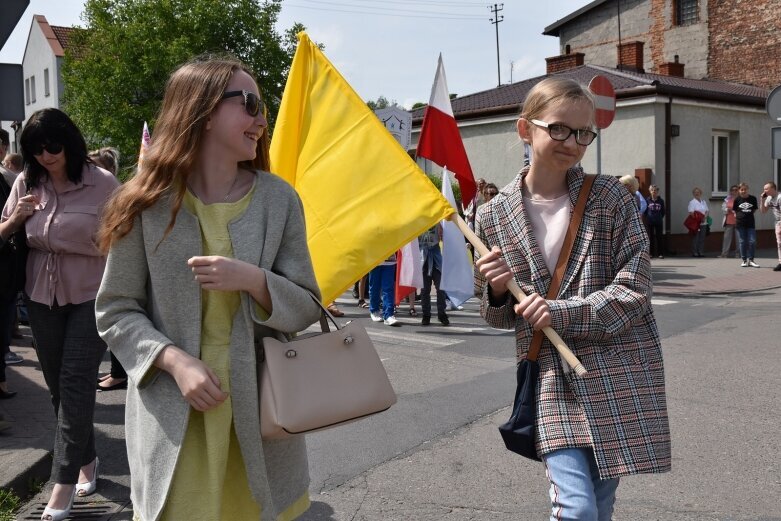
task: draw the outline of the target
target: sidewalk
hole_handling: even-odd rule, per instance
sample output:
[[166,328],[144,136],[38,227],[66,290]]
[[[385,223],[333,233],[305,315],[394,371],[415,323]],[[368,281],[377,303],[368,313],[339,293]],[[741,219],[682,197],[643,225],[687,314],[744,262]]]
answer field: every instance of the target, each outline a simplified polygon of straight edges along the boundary
[[[12,349],[24,358],[25,362],[7,367],[7,378],[10,389],[19,392],[15,398],[0,401],[0,414],[13,423],[12,428],[0,434],[0,488],[9,488],[25,499],[31,493],[38,493],[40,487],[48,478],[51,461],[49,453],[54,435],[55,419],[47,390],[32,347],[29,329],[23,327],[24,339],[15,341]],[[775,249],[760,252],[756,259],[762,268],[740,268],[740,259],[673,257],[652,260],[655,298],[691,297],[721,294],[769,291],[781,288],[781,272],[771,271],[776,266]],[[129,481],[126,463],[107,462],[101,466],[101,486],[99,495],[91,496],[88,501],[78,501],[74,514],[80,511],[85,517],[89,508],[103,519],[131,519],[128,509]],[[124,450],[123,429],[123,390],[99,394],[95,422],[101,424],[96,436],[100,452],[107,453]],[[46,500],[46,492],[38,494],[22,514],[33,515],[34,509],[42,508],[40,502]],[[483,428],[497,422],[497,418],[487,418],[478,425]],[[108,370],[108,362],[103,362],[102,371]]]
[[669,297],[691,297],[721,294],[756,292],[781,288],[781,272],[771,271],[778,263],[776,250],[757,251],[756,261],[761,268],[741,268],[741,259],[731,258],[716,258],[712,255],[704,258],[693,258],[689,256],[668,257],[664,259],[652,259],[652,271],[654,282],[654,297],[664,296]]

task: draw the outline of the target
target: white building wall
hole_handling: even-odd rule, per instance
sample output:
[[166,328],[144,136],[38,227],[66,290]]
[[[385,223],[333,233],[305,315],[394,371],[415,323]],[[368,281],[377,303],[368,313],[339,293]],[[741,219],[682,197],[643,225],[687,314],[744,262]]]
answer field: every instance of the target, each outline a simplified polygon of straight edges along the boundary
[[[756,196],[761,192],[764,183],[774,178],[774,162],[771,157],[770,138],[772,123],[762,110],[735,106],[731,107],[704,102],[695,102],[688,100],[673,100],[672,123],[680,126],[680,136],[672,138],[671,153],[671,177],[674,188],[672,204],[674,209],[685,209],[692,197],[692,189],[696,186],[703,190],[703,195],[709,202],[714,231],[723,231],[721,204],[727,192],[716,191],[713,182],[713,131],[729,132],[730,138],[730,164],[729,185],[747,182],[751,188],[749,193]],[[757,229],[771,229],[775,222],[770,214],[761,215],[758,211],[755,216]],[[672,233],[684,233],[682,222],[686,213],[676,212],[673,217]]]
[[[25,98],[25,120],[29,119],[32,113],[41,109],[50,107],[59,108],[59,78],[58,59],[54,54],[48,41],[43,34],[38,24],[33,22],[29,36],[23,60],[24,80],[26,81],[35,76],[35,102],[28,103]],[[49,70],[49,95],[45,96],[44,70]]]

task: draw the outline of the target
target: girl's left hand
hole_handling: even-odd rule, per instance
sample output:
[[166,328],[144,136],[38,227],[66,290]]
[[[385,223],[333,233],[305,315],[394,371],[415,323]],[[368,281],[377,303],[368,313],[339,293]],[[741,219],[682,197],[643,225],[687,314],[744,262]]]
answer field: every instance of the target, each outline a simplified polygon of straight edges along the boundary
[[227,291],[241,291],[253,287],[253,283],[256,279],[260,270],[257,266],[236,259],[220,256],[197,256],[189,259],[188,264],[191,268],[196,281],[200,283],[202,288],[206,290]]
[[521,316],[532,326],[534,330],[539,330],[545,327],[552,325],[552,320],[550,312],[550,308],[547,302],[542,296],[537,293],[533,293],[528,295],[513,307],[516,315]]

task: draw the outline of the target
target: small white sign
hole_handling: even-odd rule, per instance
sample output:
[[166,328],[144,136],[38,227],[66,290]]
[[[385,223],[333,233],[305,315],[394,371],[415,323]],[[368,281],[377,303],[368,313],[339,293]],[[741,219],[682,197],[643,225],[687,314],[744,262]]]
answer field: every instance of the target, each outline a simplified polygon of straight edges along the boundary
[[405,150],[409,149],[411,138],[411,113],[404,110],[397,106],[376,110],[375,113],[386,128],[397,140]]

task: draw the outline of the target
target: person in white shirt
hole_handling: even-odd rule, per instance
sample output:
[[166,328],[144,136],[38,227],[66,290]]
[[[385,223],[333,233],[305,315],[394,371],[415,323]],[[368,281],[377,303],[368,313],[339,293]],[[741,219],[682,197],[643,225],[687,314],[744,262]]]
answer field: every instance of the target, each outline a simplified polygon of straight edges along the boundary
[[704,257],[704,244],[707,228],[706,228],[709,209],[707,201],[702,199],[702,191],[699,187],[695,187],[692,191],[693,199],[689,202],[687,210],[690,216],[697,212],[702,213],[702,221],[698,232],[692,237],[692,257]]
[[772,271],[781,271],[781,194],[777,191],[777,187],[774,182],[770,181],[764,185],[761,197],[760,208],[761,213],[765,213],[771,207],[775,218],[775,229],[778,253],[778,264]]

